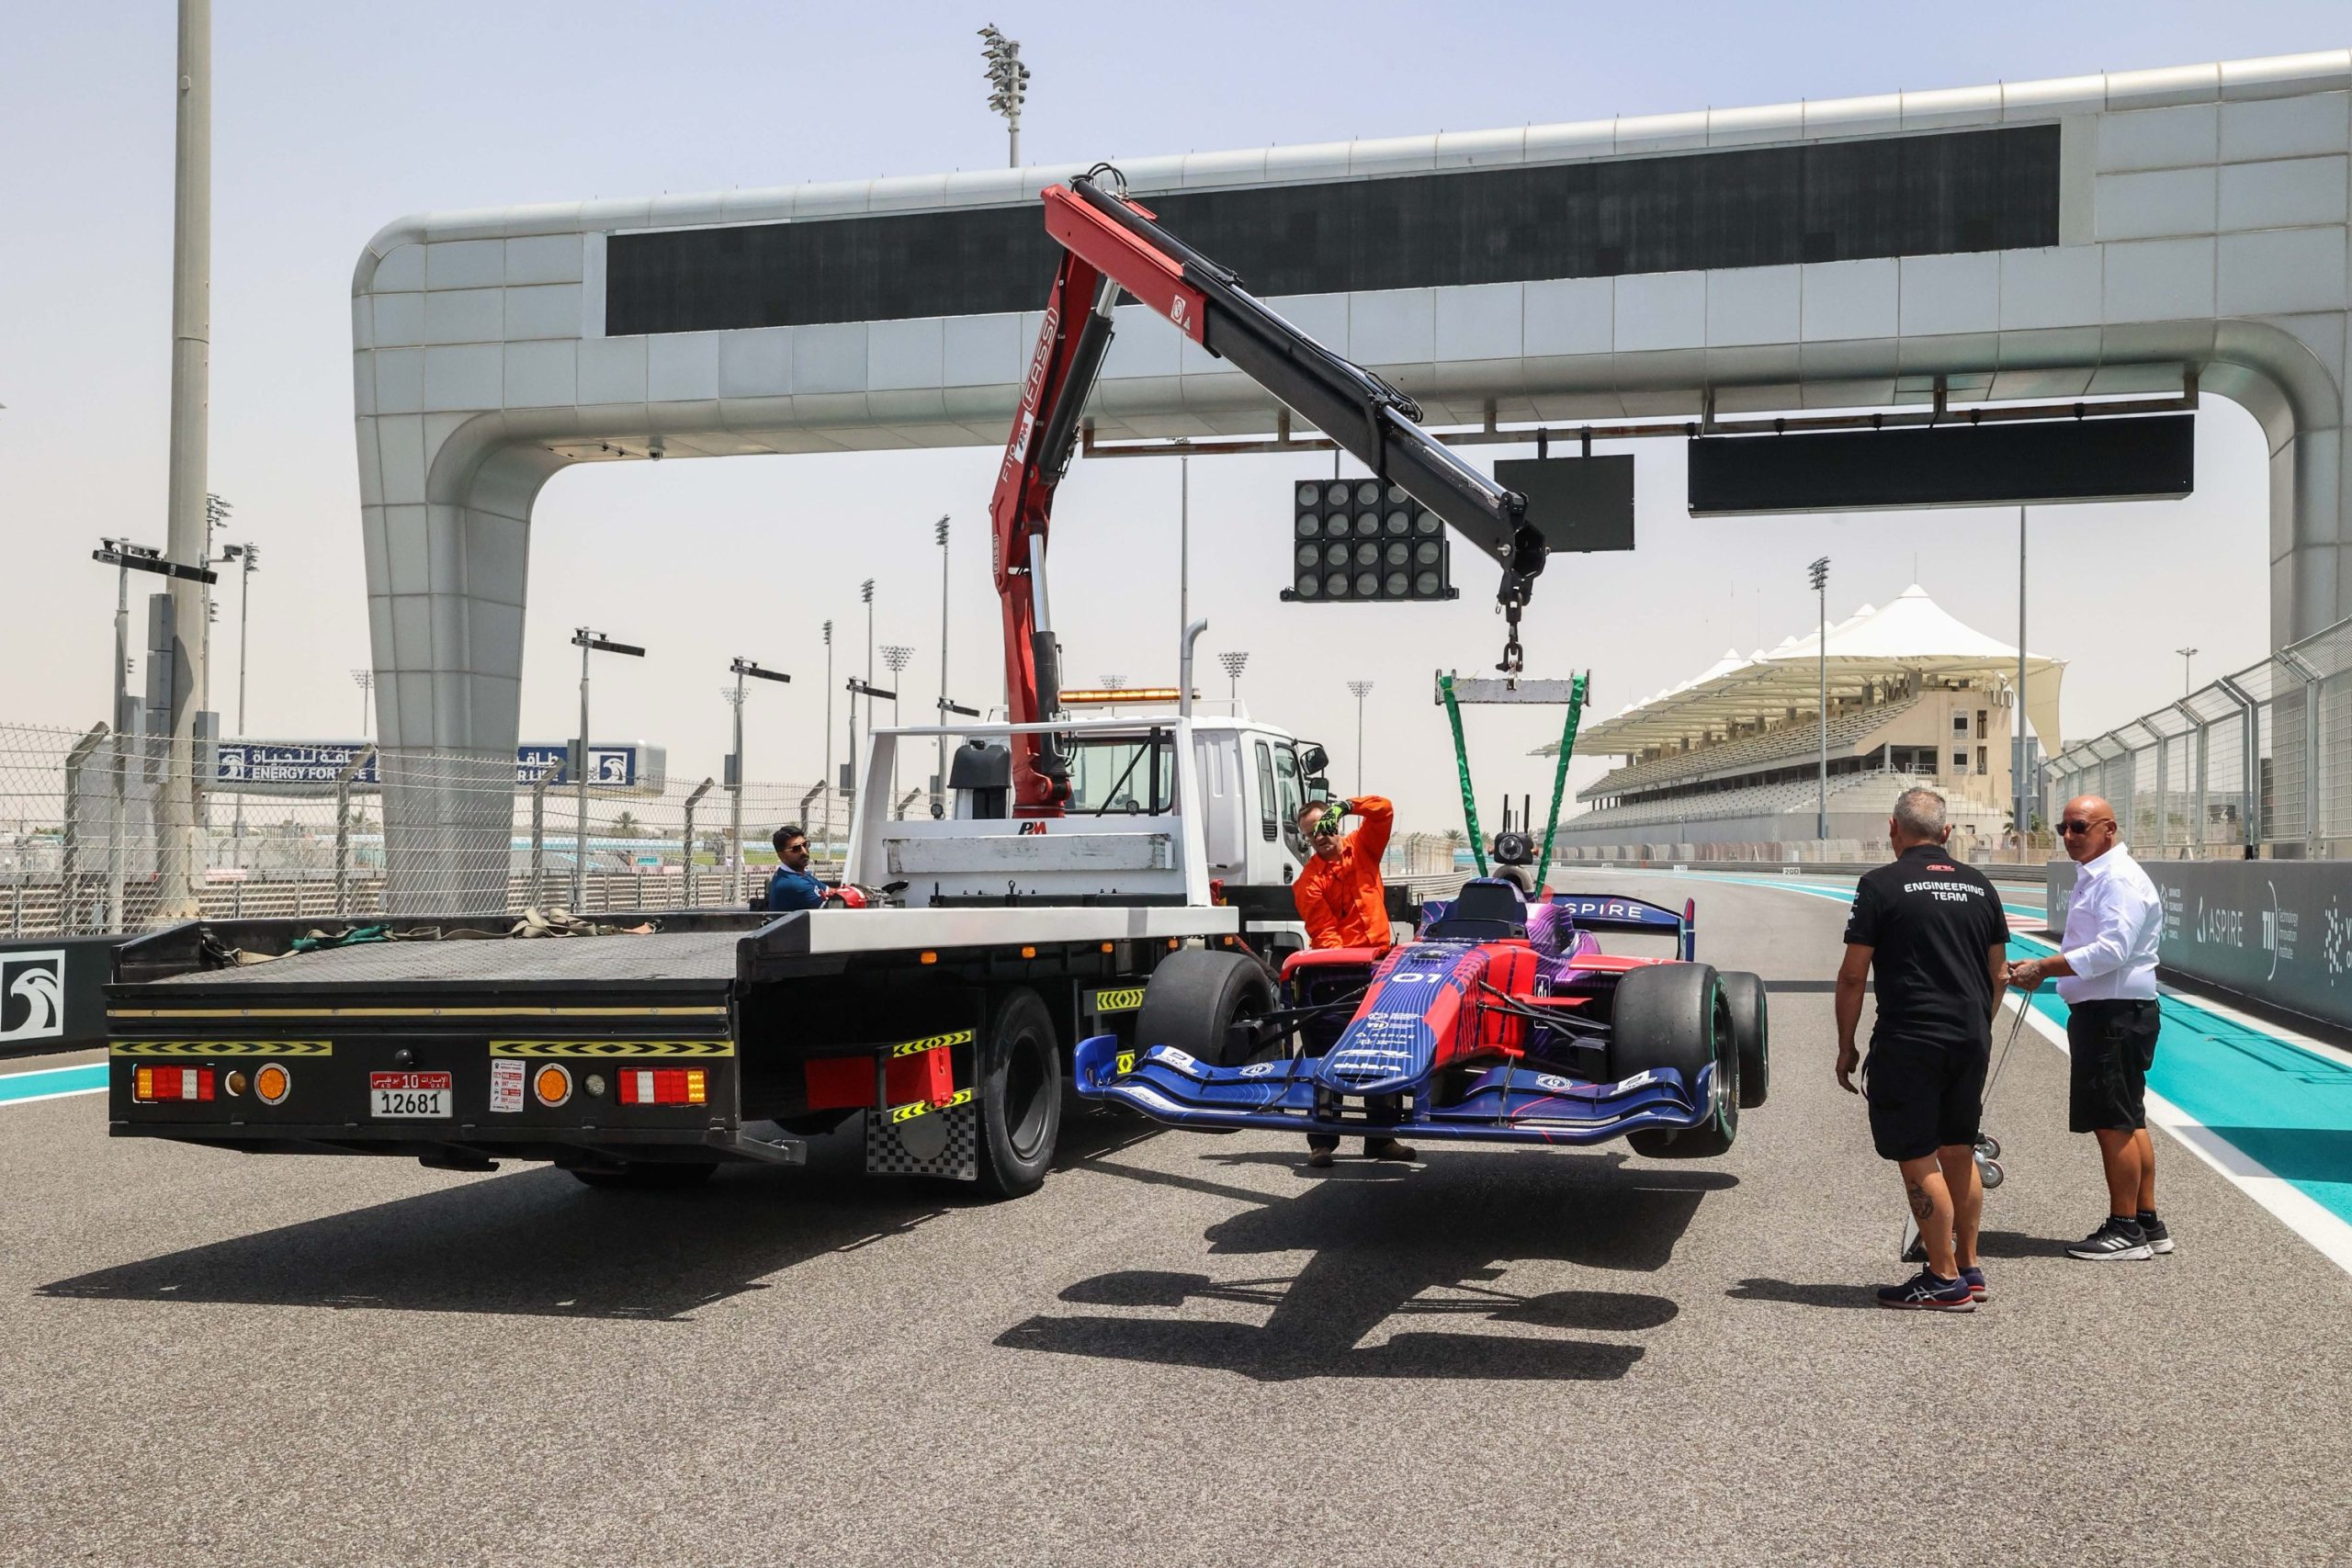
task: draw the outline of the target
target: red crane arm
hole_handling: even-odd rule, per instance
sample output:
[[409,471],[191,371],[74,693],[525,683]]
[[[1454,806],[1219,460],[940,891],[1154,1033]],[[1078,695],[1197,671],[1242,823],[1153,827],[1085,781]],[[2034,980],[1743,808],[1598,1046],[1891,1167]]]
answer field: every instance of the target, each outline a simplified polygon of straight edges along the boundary
[[[1510,624],[1503,670],[1517,672],[1519,616],[1547,553],[1541,534],[1526,520],[1524,499],[1468,465],[1418,426],[1420,410],[1400,390],[1321,345],[1243,290],[1238,278],[1159,228],[1153,213],[1124,195],[1103,189],[1091,175],[1042,192],[1046,230],[1064,249],[990,502],[992,565],[1002,604],[1008,709],[1015,725],[1050,721],[1058,708],[1058,659],[1042,578],[1052,502],[1080,433],[1080,418],[1112,338],[1112,307],[1123,292],[1152,309],[1203,347],[1242,370],[1385,480],[1395,481],[1505,569],[1498,598]],[[1014,811],[1023,816],[1057,816],[1069,796],[1068,765],[1045,735],[1023,735],[1013,745]]]

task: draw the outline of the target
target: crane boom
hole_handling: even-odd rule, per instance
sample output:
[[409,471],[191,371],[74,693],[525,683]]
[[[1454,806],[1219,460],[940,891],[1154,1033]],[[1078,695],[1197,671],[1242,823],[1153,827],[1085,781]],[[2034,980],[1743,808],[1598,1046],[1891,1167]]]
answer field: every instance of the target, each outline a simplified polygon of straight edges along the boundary
[[[1207,350],[1245,372],[1385,481],[1397,484],[1504,570],[1498,598],[1510,626],[1501,670],[1515,674],[1521,666],[1518,621],[1546,556],[1544,539],[1525,516],[1525,499],[1464,462],[1419,427],[1420,409],[1398,389],[1324,346],[1244,290],[1239,278],[1161,229],[1151,210],[1096,182],[1097,170],[1042,192],[1046,230],[1063,250],[990,504],[992,567],[1002,603],[1009,717],[1016,725],[1049,721],[1058,706],[1058,659],[1046,590],[1046,545],[1053,498],[1074,449],[1082,412],[1113,336],[1113,307],[1123,293],[1151,309]],[[1014,755],[1014,807],[1021,815],[1057,815],[1069,795],[1068,764],[1044,735],[1020,734]]]

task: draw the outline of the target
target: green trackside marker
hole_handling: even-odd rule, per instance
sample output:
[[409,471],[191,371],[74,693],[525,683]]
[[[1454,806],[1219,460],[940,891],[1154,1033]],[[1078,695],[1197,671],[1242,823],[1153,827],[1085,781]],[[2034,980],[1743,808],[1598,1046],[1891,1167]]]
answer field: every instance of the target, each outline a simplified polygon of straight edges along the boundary
[[1589,673],[1575,676],[1572,681],[1546,830],[1534,884],[1539,890],[1543,887],[1553,859],[1555,836],[1564,797],[1565,786],[1588,688]]
[[1455,750],[1467,831],[1476,863],[1481,877],[1488,875],[1488,864],[1477,815],[1461,716],[1451,674],[1441,674],[1438,679],[1440,691],[1447,711]]

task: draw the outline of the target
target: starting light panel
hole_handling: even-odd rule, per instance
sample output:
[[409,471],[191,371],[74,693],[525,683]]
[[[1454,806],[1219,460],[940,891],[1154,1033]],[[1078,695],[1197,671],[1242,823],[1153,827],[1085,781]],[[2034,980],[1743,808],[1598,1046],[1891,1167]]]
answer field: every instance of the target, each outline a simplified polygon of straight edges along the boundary
[[1316,603],[1440,601],[1458,596],[1450,581],[1450,544],[1442,520],[1398,486],[1370,478],[1297,481],[1294,487],[1291,586],[1281,593],[1284,601]]

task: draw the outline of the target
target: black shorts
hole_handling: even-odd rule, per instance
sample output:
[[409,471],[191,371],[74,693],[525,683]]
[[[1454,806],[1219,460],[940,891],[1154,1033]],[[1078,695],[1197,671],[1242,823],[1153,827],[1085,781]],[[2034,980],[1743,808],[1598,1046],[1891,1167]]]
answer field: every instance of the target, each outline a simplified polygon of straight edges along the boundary
[[2070,1007],[2067,1028],[2070,1056],[2070,1130],[2077,1133],[2144,1127],[2144,1076],[2153,1064],[2160,1024],[2160,1009],[2156,1000],[2087,1000]]
[[1977,1141],[1989,1054],[1986,1048],[1939,1045],[1894,1038],[1873,1042],[1864,1066],[1864,1085],[1874,1146],[1881,1156],[1896,1162],[1929,1156],[1945,1145],[1972,1145]]

